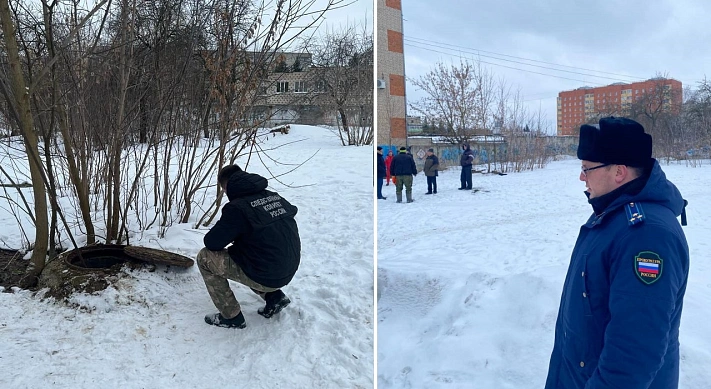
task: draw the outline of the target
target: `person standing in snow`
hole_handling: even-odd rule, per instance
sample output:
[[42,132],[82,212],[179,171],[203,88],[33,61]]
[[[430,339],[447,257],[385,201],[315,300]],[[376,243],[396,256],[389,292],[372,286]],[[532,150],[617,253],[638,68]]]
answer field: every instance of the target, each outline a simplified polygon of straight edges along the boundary
[[387,156],[385,157],[386,175],[386,185],[387,187],[390,183],[391,179],[391,165],[393,157],[393,151],[389,149]]
[[385,200],[387,198],[382,195],[382,191],[383,181],[386,175],[386,167],[385,163],[383,159],[383,151],[382,147],[378,146],[377,151],[375,158],[376,158],[377,174],[376,179],[377,195],[377,199],[381,199]]
[[424,166],[423,171],[427,179],[428,192],[424,193],[427,195],[432,194],[437,194],[437,186],[436,179],[438,174],[439,166],[439,162],[437,157],[434,153],[434,149],[430,148],[426,153],[427,156],[425,162]]
[[676,186],[667,179],[658,162],[652,158],[652,138],[638,122],[625,118],[600,118],[598,126],[581,125],[577,153],[582,165],[579,179],[586,184],[586,194],[594,212],[581,228],[573,251],[562,294],[555,330],[555,339],[545,389],[620,388],[672,389],[679,387],[679,328],[689,269],[689,247],[677,217],[684,212],[685,202]]
[[394,157],[391,165],[392,173],[396,179],[396,191],[397,203],[402,203],[402,190],[404,185],[406,193],[407,202],[410,203],[414,201],[412,197],[412,189],[413,177],[417,175],[416,165],[412,156],[407,153],[407,149],[404,147],[400,147],[398,155]]
[[462,148],[463,152],[460,158],[460,164],[462,168],[460,176],[460,184],[459,190],[472,189],[472,169],[474,158],[473,153],[468,143],[463,143]]
[[247,286],[265,300],[266,305],[258,310],[259,315],[269,318],[280,311],[291,302],[280,289],[291,281],[299,267],[301,246],[297,224],[294,218],[298,209],[277,193],[266,190],[268,183],[267,179],[257,174],[244,172],[238,165],[230,165],[222,168],[218,174],[218,183],[226,193],[229,201],[223,208],[221,217],[204,237],[205,247],[197,255],[197,263],[211,298],[219,312],[205,316],[205,322],[212,325],[231,328],[244,328],[246,324],[241,308],[227,281],[232,280]]

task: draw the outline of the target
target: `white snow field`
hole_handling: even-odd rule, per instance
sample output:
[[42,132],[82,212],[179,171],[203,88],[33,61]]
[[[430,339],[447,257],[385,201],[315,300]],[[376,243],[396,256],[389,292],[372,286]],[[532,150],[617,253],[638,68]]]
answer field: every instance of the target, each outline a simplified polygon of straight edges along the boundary
[[[31,292],[0,293],[0,388],[373,388],[373,265],[373,147],[343,147],[331,131],[319,127],[292,125],[289,135],[269,135],[264,147],[286,145],[269,153],[281,163],[298,164],[319,151],[305,166],[279,178],[293,189],[270,179],[270,190],[275,190],[300,209],[297,216],[302,244],[301,266],[291,284],[283,289],[292,301],[291,305],[269,320],[256,314],[263,302],[246,287],[232,282],[232,288],[241,304],[247,321],[246,329],[224,329],[204,324],[204,314],[216,312],[196,266],[180,271],[159,266],[155,272],[125,270],[132,275],[95,295],[76,295],[72,301],[81,307],[70,307],[33,296]],[[156,228],[134,236],[132,244],[164,249],[194,258],[202,246],[202,238],[207,229],[193,230],[189,224],[174,224],[161,239]],[[0,237],[7,244],[20,245],[18,227],[14,218],[0,207]],[[264,162],[276,175],[291,170],[294,166],[277,165],[267,157]],[[253,160],[248,171],[269,176],[265,167]],[[214,186],[206,194],[214,197]]]
[[[503,176],[474,174],[473,185],[480,192],[458,191],[460,168],[440,172],[437,195],[426,195],[426,180],[422,172],[416,176],[413,188],[415,203],[395,204],[395,186],[385,186],[383,194],[388,198],[377,202],[378,327],[377,364],[378,388],[424,388],[541,389],[544,385],[554,338],[554,326],[568,263],[580,227],[592,212],[584,193],[585,185],[579,181],[580,161],[569,158],[550,163],[546,168]],[[667,177],[676,184],[689,204],[687,208],[688,224],[684,229],[690,247],[691,265],[681,325],[681,356],[680,389],[707,389],[711,380],[711,338],[708,331],[711,314],[711,197],[708,193],[711,162],[705,161],[701,167],[687,167],[682,164],[662,165]]]

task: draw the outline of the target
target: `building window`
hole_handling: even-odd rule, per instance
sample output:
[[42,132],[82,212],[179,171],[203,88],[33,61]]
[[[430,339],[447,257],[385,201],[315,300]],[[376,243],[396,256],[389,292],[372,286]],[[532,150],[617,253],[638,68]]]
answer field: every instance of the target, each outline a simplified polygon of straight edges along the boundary
[[320,80],[316,82],[315,87],[315,91],[318,92],[326,92],[326,82],[322,80]]
[[279,81],[277,84],[277,93],[285,93],[289,91],[289,82],[285,81]]
[[307,92],[305,82],[303,81],[295,81],[294,84],[294,92],[297,93],[302,93]]

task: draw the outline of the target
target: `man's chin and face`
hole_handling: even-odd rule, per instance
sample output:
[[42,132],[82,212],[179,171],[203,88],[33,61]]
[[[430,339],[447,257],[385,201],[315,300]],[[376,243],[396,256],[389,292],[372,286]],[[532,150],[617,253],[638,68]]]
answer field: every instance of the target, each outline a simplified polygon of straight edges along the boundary
[[[586,187],[585,193],[588,193],[588,198],[591,199],[605,195],[615,189],[614,164],[580,173],[580,180],[584,182]],[[583,169],[588,169],[603,165],[603,163],[583,160],[581,162]]]

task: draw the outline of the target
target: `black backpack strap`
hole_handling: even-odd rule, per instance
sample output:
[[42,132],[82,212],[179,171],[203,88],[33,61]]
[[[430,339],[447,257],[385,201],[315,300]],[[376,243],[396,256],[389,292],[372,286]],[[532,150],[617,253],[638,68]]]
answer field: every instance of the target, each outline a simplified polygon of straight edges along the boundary
[[682,226],[686,226],[687,224],[686,211],[686,207],[688,204],[688,202],[685,198],[684,201],[684,206],[682,210],[681,217],[681,224]]

